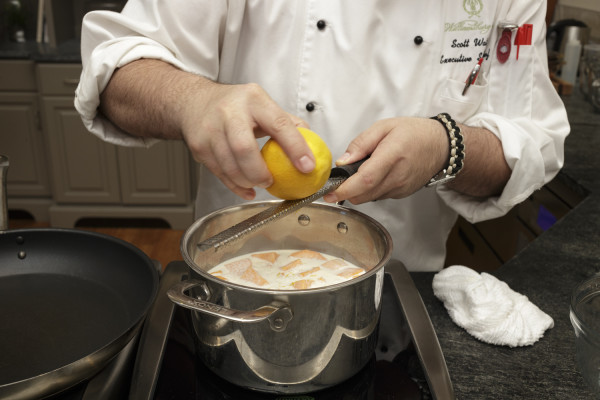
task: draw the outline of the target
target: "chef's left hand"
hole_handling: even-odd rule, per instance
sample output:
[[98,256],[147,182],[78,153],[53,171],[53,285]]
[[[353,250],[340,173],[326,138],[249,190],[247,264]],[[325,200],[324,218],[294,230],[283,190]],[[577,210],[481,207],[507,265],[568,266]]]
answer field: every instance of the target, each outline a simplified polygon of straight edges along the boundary
[[398,117],[378,121],[354,139],[349,145],[345,154],[336,161],[337,165],[349,164],[370,155],[369,159],[363,163],[357,173],[352,176],[335,191],[325,196],[324,200],[328,202],[347,200],[354,204],[388,198],[402,198],[410,195],[423,187],[427,181],[444,167],[448,157],[448,137],[442,125],[437,121],[428,118]]

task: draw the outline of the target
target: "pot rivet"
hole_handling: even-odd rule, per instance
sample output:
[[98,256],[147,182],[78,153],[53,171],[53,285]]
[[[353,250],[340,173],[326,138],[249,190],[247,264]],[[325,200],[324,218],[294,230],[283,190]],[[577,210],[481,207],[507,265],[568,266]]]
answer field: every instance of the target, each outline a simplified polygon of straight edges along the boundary
[[16,239],[16,243],[20,245],[21,244],[23,244],[25,240],[24,239],[22,236],[17,236]]
[[343,234],[347,233],[348,229],[348,227],[344,222],[340,222],[339,224],[338,222],[337,228],[338,232],[343,233]]
[[21,260],[26,258],[26,253],[25,251],[22,251],[18,252],[18,258],[21,259]]
[[299,216],[298,219],[299,224],[303,226],[307,226],[310,222],[310,217],[307,215],[303,214]]
[[277,329],[281,329],[284,325],[284,323],[283,319],[278,317],[279,318],[275,318],[272,322],[273,322],[273,328]]

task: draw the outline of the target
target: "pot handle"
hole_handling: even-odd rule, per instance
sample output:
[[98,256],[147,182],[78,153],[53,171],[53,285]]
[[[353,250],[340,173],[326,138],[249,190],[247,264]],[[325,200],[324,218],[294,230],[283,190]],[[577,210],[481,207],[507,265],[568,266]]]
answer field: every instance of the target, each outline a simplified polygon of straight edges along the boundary
[[254,323],[268,320],[272,329],[276,331],[284,331],[293,316],[290,306],[282,302],[275,301],[270,304],[251,311],[244,311],[232,309],[212,303],[208,301],[189,296],[185,292],[195,287],[199,287],[203,290],[205,298],[209,298],[210,292],[205,282],[192,279],[179,282],[170,288],[167,293],[168,297],[177,305],[196,311],[213,316],[223,318],[232,321],[243,323]]

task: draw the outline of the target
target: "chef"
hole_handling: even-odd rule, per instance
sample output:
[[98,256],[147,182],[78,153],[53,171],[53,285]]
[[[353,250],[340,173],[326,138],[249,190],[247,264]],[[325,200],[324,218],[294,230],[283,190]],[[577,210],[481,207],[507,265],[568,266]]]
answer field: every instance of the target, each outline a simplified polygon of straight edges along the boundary
[[259,147],[270,136],[278,141],[298,169],[306,173],[314,167],[314,157],[294,126],[308,126],[324,139],[339,163],[349,163],[370,155],[357,174],[324,199],[330,202],[343,201],[383,223],[394,238],[394,255],[411,270],[440,270],[444,264],[446,239],[459,214],[472,223],[501,216],[553,178],[563,165],[563,144],[570,130],[565,110],[549,79],[545,41],[545,0],[484,1],[480,0],[332,1],[207,0],[130,0],[121,13],[94,11],[84,17],[81,47],[83,70],[74,103],[89,131],[107,141],[123,146],[149,146],[161,139],[184,139],[195,160],[202,164],[196,202],[196,217],[238,202],[270,198],[264,189],[273,181],[260,156]]

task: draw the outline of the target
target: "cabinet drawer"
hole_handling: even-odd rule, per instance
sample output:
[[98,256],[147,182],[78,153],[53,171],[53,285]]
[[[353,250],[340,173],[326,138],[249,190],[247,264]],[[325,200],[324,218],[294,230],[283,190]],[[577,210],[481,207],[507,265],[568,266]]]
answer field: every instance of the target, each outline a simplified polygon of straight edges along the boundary
[[489,244],[476,228],[476,227],[465,220],[461,217],[459,217],[448,238],[447,245],[446,266],[457,265],[464,265],[479,271],[489,271],[494,270],[501,266],[502,262]]
[[519,217],[529,229],[537,235],[541,234],[556,222],[567,214],[571,208],[564,202],[546,187],[542,187],[541,189],[535,192],[525,201],[516,207]]
[[79,82],[80,76],[82,69],[81,65],[77,64],[38,64],[37,69],[39,90],[42,95],[65,95],[74,96],[74,92]]
[[35,65],[33,61],[27,60],[4,60],[0,62],[0,91],[36,91],[37,89],[35,74]]

